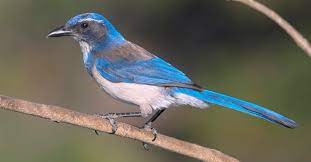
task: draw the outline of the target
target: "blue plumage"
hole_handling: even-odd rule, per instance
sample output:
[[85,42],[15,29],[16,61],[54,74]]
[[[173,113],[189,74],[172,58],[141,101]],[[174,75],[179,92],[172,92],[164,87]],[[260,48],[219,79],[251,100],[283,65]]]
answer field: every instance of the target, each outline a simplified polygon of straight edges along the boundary
[[139,106],[143,117],[151,114],[152,110],[156,110],[161,114],[162,110],[174,105],[189,105],[200,108],[204,108],[211,104],[215,104],[242,112],[289,128],[293,128],[297,126],[295,122],[279,114],[258,105],[228,96],[218,93],[203,89],[199,86],[195,84],[182,72],[162,59],[154,55],[137,45],[126,40],[113,26],[106,18],[99,14],[93,13],[87,13],[76,16],[68,21],[65,25],[51,32],[48,37],[71,36],[80,43],[83,54],[85,66],[90,74],[98,83],[102,89],[115,98],[125,102],[134,104]]
[[100,74],[110,81],[113,82],[121,82],[141,84],[155,85],[164,84],[193,84],[191,80],[183,73],[166,62],[158,57],[155,57],[148,60],[130,61],[120,61],[116,63],[112,63],[103,58],[98,58],[96,61],[96,67]]
[[283,116],[268,109],[249,102],[245,101],[232,97],[222,94],[208,90],[203,90],[205,91],[199,92],[194,90],[182,88],[174,88],[175,93],[183,93],[195,97],[208,103],[209,103],[225,107],[251,115],[268,121],[274,123],[282,125],[289,128],[293,128],[297,127],[297,125],[294,121]]

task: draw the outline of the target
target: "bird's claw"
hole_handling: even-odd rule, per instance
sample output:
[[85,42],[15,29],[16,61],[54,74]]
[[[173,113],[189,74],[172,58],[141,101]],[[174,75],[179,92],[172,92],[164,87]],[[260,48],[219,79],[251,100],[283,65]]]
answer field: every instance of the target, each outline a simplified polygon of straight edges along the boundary
[[99,136],[100,134],[98,130],[94,130],[95,134]]
[[114,118],[105,118],[108,119],[112,127],[112,132],[109,134],[115,134],[115,133],[117,130],[117,126],[115,121]]
[[[151,131],[154,137],[153,136],[152,142],[154,142],[157,138],[157,134],[158,134],[156,129],[152,127],[151,128],[151,123],[148,123],[144,125],[143,129],[147,131]],[[149,151],[149,145],[147,143],[143,142],[143,146],[146,151]]]
[[143,142],[143,146],[146,151],[149,151],[149,145],[147,143]]
[[152,142],[154,142],[157,138],[157,134],[158,134],[156,129],[150,126],[152,125],[148,123],[144,125],[143,129],[147,131],[151,131],[154,137],[153,136]]
[[[117,130],[117,126],[115,121],[116,120],[114,119],[119,117],[115,114],[117,113],[108,113],[106,114],[95,114],[98,116],[103,119],[109,120],[110,124],[111,124],[112,130],[110,134],[115,134],[115,133]],[[95,132],[98,136],[99,134],[97,130]]]
[[154,137],[153,136],[152,142],[154,142],[157,138],[157,130],[154,128],[150,128],[152,133]]

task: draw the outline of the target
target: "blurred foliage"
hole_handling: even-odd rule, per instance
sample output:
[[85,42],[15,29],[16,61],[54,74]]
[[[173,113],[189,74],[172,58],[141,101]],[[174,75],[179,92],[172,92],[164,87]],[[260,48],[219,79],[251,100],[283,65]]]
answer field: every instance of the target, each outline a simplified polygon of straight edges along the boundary
[[[289,130],[243,114],[214,106],[208,111],[182,107],[170,109],[154,125],[162,133],[223,151],[244,161],[261,162],[261,161],[304,162],[311,161],[309,154],[311,147],[311,121],[310,117],[311,77],[311,59],[305,55],[281,29],[267,18],[247,7],[234,2],[210,0],[177,0],[165,1],[141,0],[121,1],[111,0],[77,1],[0,0],[0,36],[0,93],[43,103],[66,106],[88,113],[117,111],[134,111],[135,107],[120,103],[100,91],[84,70],[80,50],[77,44],[69,39],[48,40],[44,37],[53,28],[64,23],[71,17],[79,13],[95,11],[103,13],[127,38],[169,61],[187,73],[196,82],[208,88],[263,105],[294,119],[301,125],[298,129]],[[148,152],[144,151],[141,143],[108,135],[96,136],[92,131],[66,125],[52,123],[47,121],[1,110],[0,115],[0,161],[21,162],[39,162],[72,161],[76,162],[121,161],[194,161],[186,157],[155,148]],[[310,0],[276,1],[266,0],[262,1],[276,10],[289,21],[311,41]],[[142,119],[134,119],[127,122],[138,125],[142,124]]]

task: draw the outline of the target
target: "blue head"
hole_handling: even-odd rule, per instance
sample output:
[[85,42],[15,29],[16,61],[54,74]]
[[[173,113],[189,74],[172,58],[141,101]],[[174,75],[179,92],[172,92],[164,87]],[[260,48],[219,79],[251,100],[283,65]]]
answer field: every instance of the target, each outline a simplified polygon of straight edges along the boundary
[[79,42],[81,46],[87,46],[95,50],[102,50],[110,48],[118,45],[124,42],[124,38],[114,27],[105,17],[97,13],[87,13],[81,14],[76,16],[72,18],[64,25],[52,31],[48,35],[48,37],[53,37],[70,36]]

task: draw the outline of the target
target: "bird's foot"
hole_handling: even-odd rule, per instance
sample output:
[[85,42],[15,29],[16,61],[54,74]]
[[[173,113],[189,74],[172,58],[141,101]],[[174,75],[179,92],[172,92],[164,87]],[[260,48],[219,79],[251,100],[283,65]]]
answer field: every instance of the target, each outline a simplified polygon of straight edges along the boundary
[[[112,127],[112,131],[111,134],[115,134],[115,133],[117,130],[117,126],[115,120],[115,119],[123,117],[141,117],[141,112],[124,112],[120,113],[107,113],[103,114],[101,113],[97,113],[96,116],[98,116],[104,119],[110,120],[109,121]],[[99,132],[95,130],[95,132],[98,136],[99,134]]]
[[156,129],[152,127],[151,128],[151,123],[146,123],[143,128],[143,129],[147,131],[151,131],[154,137],[153,137],[152,141],[155,141],[157,138],[157,134],[158,134]]
[[[153,122],[148,122],[150,123],[146,123],[143,127],[144,130],[147,131],[151,131],[154,137],[153,136],[152,142],[154,142],[157,138],[157,134],[158,134],[156,129],[152,127],[151,128],[151,123]],[[143,146],[146,151],[149,151],[149,145],[147,143],[143,142]]]
[[[116,113],[108,113],[104,114],[95,114],[98,116],[103,119],[105,119],[109,121],[111,125],[112,129],[113,130],[109,133],[111,134],[115,134],[116,130],[117,132],[117,127],[115,119],[121,117]],[[96,129],[95,132],[98,136],[99,134],[99,133]]]

